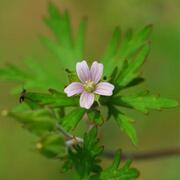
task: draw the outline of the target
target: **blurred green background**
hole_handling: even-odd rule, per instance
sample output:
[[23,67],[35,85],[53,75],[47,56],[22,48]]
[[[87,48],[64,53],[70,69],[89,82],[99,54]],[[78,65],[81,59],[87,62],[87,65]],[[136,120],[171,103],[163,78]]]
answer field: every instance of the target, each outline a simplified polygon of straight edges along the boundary
[[[124,32],[128,27],[138,29],[148,24],[154,24],[154,30],[152,36],[152,45],[151,54],[142,70],[144,77],[148,80],[140,87],[146,89],[151,89],[151,93],[156,93],[166,97],[170,97],[179,100],[180,94],[180,32],[180,0],[128,0],[124,1],[120,0],[103,0],[99,1],[95,0],[88,1],[84,0],[56,0],[55,2],[62,11],[68,10],[72,18],[72,24],[75,30],[81,17],[88,17],[88,28],[86,42],[86,56],[88,60],[97,59],[101,56],[112,33],[115,26],[119,25]],[[30,55],[41,61],[51,61],[52,55],[42,46],[37,38],[38,34],[44,33],[49,34],[49,32],[42,22],[42,17],[47,14],[47,0],[15,0],[11,1],[5,0],[0,0],[0,66],[9,63],[13,63],[23,67],[22,61],[25,56]],[[25,130],[14,120],[0,117],[0,180],[45,180],[72,179],[72,173],[64,175],[60,174],[60,162],[47,159],[35,152],[33,146],[36,138]],[[116,149],[120,147],[127,151],[141,151],[167,148],[170,147],[180,146],[180,113],[179,109],[173,109],[160,112],[152,112],[147,116],[128,111],[136,120],[135,125],[138,133],[139,143],[137,147],[133,146],[128,138],[115,126],[113,122],[109,122],[101,128],[101,139],[107,149]],[[169,157],[169,158],[141,161],[134,161],[133,165],[141,171],[141,175],[139,179],[146,180],[180,180],[180,174],[179,170],[180,164],[180,157]],[[9,109],[18,103],[18,95],[11,95],[8,91],[15,85],[12,83],[0,82],[0,110]],[[105,166],[110,162],[104,161]]]

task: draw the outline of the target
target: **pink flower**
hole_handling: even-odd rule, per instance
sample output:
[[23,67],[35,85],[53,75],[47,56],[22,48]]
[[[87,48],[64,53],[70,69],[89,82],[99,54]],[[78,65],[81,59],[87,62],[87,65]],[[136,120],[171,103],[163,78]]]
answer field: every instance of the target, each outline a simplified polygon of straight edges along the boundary
[[64,90],[68,97],[79,94],[81,94],[80,97],[80,106],[84,108],[88,109],[93,105],[95,98],[95,94],[106,96],[111,96],[114,88],[114,85],[111,84],[107,82],[99,82],[102,76],[103,72],[103,64],[99,63],[95,61],[92,65],[90,69],[89,68],[86,61],[83,61],[76,64],[76,71],[79,78],[81,82],[74,82],[67,86]]

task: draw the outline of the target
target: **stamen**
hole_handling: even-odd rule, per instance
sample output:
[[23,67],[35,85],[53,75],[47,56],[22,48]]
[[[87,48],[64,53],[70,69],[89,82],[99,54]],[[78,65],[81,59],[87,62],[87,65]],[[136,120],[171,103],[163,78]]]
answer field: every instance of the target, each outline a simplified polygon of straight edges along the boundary
[[89,80],[88,81],[87,80],[83,86],[85,91],[90,93],[94,91],[96,87],[96,85],[93,81]]

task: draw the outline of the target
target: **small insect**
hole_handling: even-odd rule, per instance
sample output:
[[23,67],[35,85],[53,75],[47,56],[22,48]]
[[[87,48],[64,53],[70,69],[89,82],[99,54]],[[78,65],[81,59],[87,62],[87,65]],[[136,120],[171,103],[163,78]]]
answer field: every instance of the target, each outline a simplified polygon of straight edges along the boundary
[[23,90],[20,95],[19,100],[20,104],[21,103],[24,101],[26,93],[26,89],[23,89]]

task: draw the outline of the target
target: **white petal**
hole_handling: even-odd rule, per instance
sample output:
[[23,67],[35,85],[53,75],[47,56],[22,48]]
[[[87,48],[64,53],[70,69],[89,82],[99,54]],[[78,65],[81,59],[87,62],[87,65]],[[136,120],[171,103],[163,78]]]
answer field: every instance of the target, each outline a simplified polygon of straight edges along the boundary
[[114,85],[111,84],[107,82],[102,82],[98,84],[97,83],[96,89],[94,93],[101,95],[107,96],[111,96],[114,89]]
[[93,62],[93,63],[90,70],[91,76],[91,80],[95,82],[96,83],[98,83],[102,76],[103,72],[103,64],[99,63],[97,61]]
[[88,93],[84,91],[81,95],[80,98],[80,106],[84,108],[88,109],[93,105],[94,101],[95,98],[93,93]]
[[90,71],[86,61],[83,61],[76,64],[76,71],[79,78],[82,82],[88,81],[90,78]]
[[83,92],[83,87],[81,83],[77,82],[74,82],[72,83],[65,88],[64,91],[67,95],[68,97],[72,96],[76,94],[79,94]]

